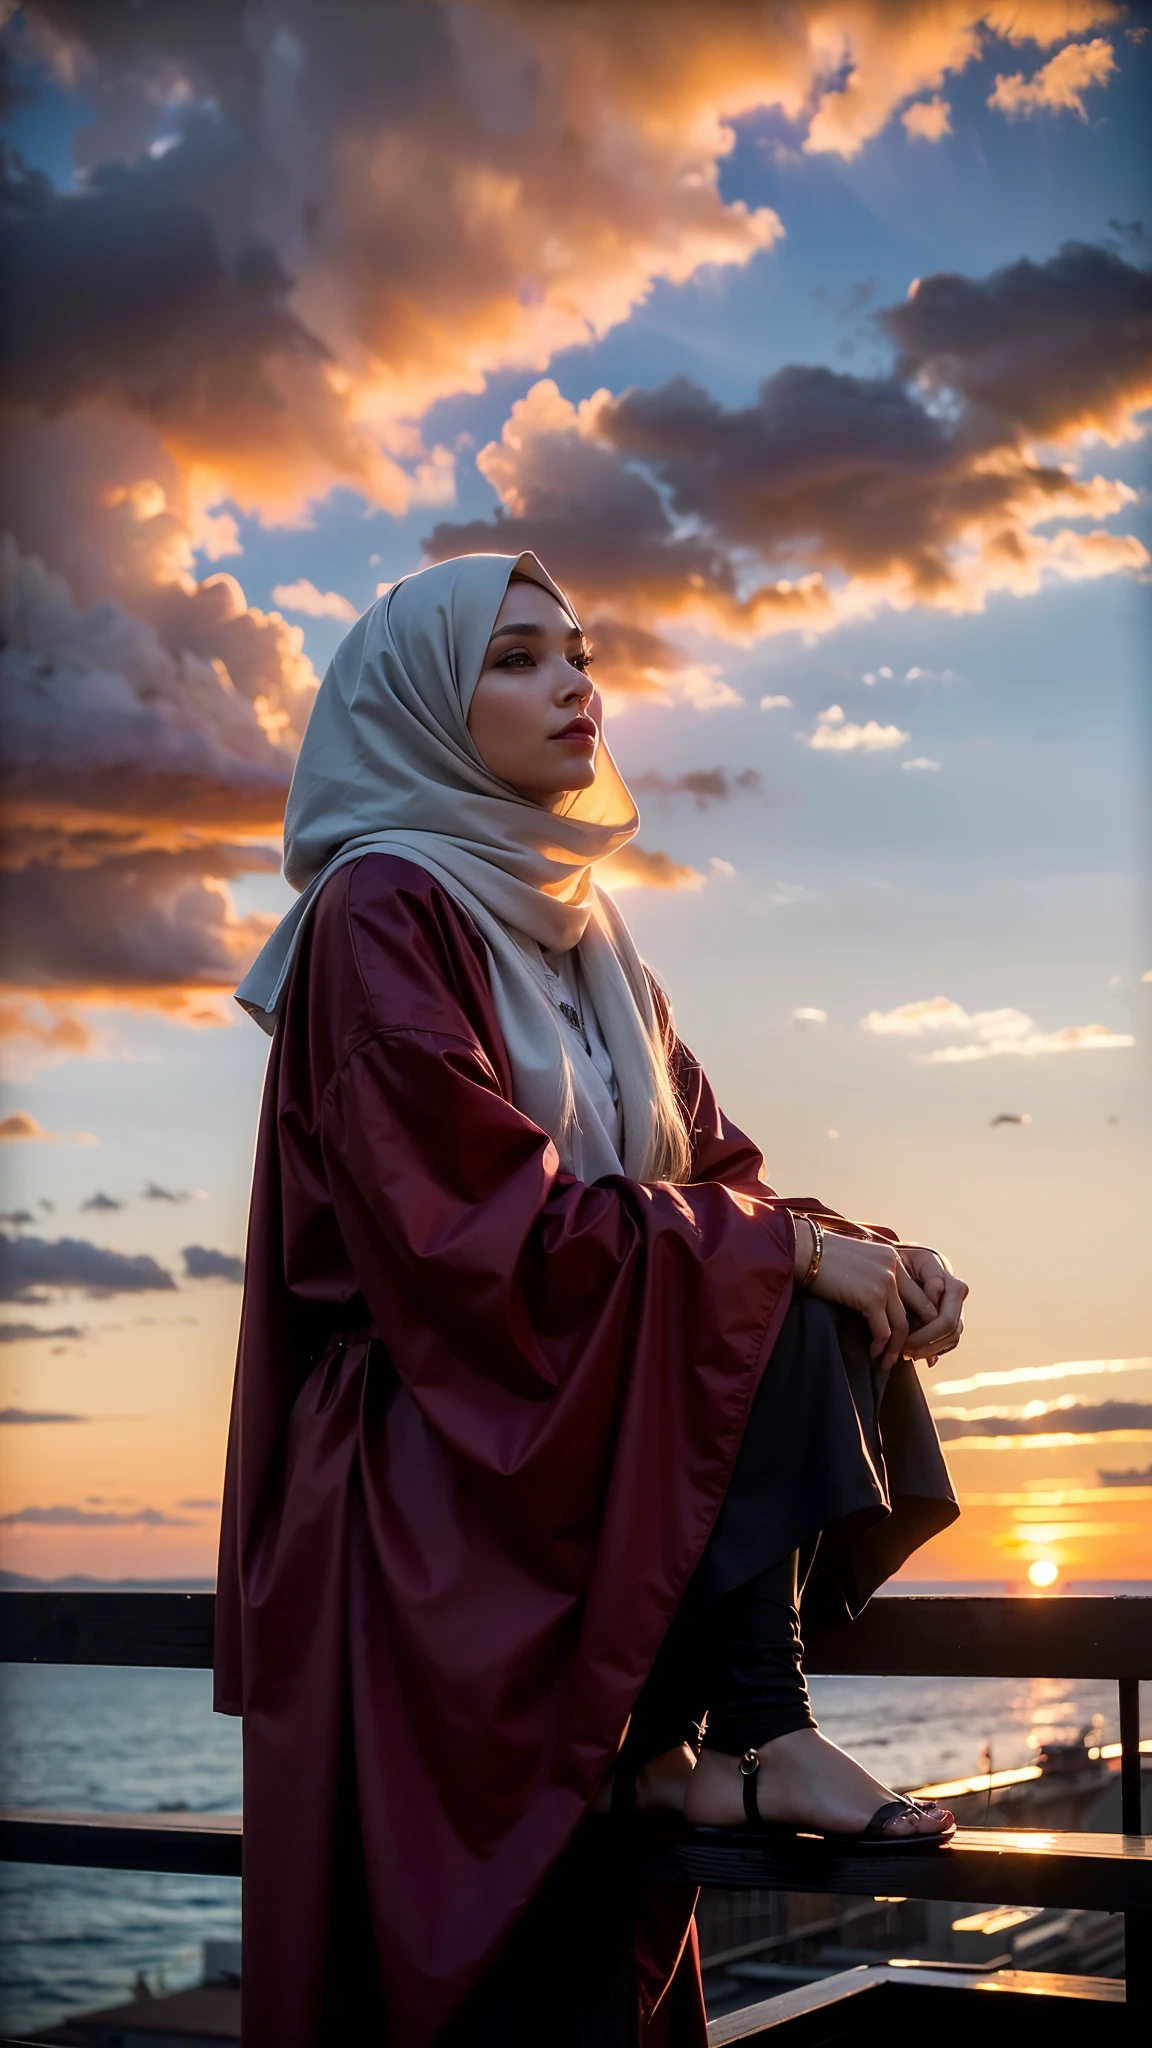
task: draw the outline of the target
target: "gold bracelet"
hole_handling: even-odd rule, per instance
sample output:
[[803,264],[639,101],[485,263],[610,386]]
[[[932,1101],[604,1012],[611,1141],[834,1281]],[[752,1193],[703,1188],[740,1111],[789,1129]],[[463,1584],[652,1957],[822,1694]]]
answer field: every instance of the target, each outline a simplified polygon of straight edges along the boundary
[[[817,1276],[821,1262],[824,1238],[824,1230],[815,1217],[802,1211],[803,1220],[807,1221],[812,1231],[814,1247],[809,1266],[799,1285],[806,1289],[813,1285]],[[797,1220],[794,1214],[794,1222]]]

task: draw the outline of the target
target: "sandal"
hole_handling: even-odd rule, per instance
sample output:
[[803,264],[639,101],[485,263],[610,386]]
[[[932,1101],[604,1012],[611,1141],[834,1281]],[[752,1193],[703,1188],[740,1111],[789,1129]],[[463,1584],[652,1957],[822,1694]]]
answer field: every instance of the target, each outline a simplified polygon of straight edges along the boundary
[[[951,1812],[903,1795],[896,1796],[879,1807],[863,1830],[855,1834],[825,1833],[796,1824],[776,1823],[764,1820],[758,1810],[757,1783],[761,1760],[755,1749],[748,1749],[740,1759],[742,1793],[747,1827],[760,1834],[779,1835],[794,1840],[798,1837],[815,1836],[829,1847],[933,1848],[951,1840],[957,1831]],[[947,1815],[947,1825],[935,1832],[893,1836],[883,1833],[885,1824],[904,1813],[923,1815],[935,1811]],[[732,1834],[739,1830],[717,1829],[708,1832]]]

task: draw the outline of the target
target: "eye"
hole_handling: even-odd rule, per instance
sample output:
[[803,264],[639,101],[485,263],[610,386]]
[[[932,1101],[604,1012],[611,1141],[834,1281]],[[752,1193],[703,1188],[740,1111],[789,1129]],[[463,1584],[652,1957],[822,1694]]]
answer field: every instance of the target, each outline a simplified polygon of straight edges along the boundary
[[570,657],[570,665],[582,673],[587,674],[594,659],[594,655],[590,649],[585,648]]
[[496,665],[501,668],[514,668],[535,667],[535,663],[527,648],[520,647],[512,649],[499,660]]

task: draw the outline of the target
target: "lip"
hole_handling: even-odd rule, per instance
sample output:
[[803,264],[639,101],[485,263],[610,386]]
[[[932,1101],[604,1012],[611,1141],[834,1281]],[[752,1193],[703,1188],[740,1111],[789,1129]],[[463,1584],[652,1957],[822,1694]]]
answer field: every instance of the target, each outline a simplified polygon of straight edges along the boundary
[[590,717],[578,716],[551,738],[555,740],[571,744],[575,743],[596,745],[599,737],[598,729]]

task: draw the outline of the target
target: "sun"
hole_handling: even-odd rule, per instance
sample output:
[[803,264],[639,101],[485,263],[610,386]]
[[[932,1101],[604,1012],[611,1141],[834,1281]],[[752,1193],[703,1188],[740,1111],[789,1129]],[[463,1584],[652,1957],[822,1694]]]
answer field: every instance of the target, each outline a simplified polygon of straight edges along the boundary
[[1028,1578],[1031,1584],[1038,1588],[1047,1588],[1054,1584],[1058,1577],[1058,1567],[1051,1559],[1039,1558],[1029,1567]]

